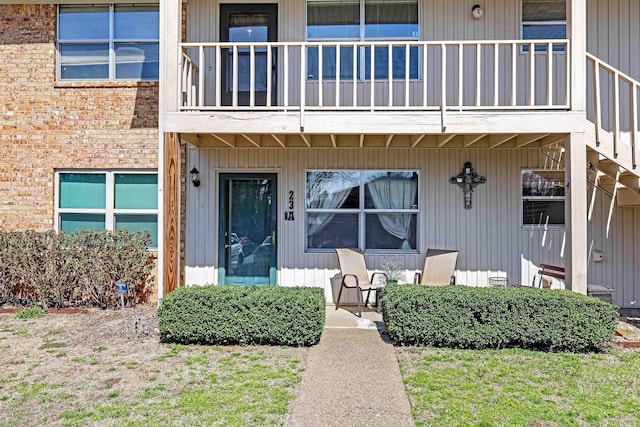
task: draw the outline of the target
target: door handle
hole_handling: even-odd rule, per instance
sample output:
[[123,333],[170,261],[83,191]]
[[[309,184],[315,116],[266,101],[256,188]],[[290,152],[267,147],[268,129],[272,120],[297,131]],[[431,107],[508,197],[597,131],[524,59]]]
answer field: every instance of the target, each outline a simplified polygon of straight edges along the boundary
[[272,245],[275,246],[276,244],[276,233],[274,230],[272,233],[271,239],[272,237]]
[[225,249],[231,248],[231,245],[225,244],[224,248],[225,246]]

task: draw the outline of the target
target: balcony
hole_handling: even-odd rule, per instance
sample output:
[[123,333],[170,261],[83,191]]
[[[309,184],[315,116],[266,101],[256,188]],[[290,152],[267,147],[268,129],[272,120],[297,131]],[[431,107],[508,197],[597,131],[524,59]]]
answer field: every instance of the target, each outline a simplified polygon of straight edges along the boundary
[[181,43],[180,111],[263,109],[276,111],[309,110],[359,110],[363,111],[398,110],[434,111],[438,110],[568,109],[567,90],[569,74],[568,56],[569,40],[505,41],[490,41],[406,42],[311,42],[289,43],[276,42],[248,44],[226,43]]

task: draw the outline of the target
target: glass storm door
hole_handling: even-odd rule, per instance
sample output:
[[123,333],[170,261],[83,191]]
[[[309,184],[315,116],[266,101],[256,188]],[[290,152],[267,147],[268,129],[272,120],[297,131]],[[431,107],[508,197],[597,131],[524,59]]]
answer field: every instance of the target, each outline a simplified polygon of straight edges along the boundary
[[243,173],[245,174],[221,174],[220,179],[219,272],[219,284],[224,285],[276,285],[277,258],[276,258],[277,178],[275,174]]
[[[238,43],[256,43],[277,41],[277,4],[220,4],[220,41]],[[250,106],[251,84],[250,78],[251,68],[251,55],[250,48],[240,46],[237,50],[237,59],[234,63],[234,49],[222,49],[222,72],[221,81],[223,105],[233,105],[234,79],[234,70],[237,70],[237,106]],[[254,55],[254,101],[256,106],[265,106],[267,94],[267,70],[269,66],[272,70],[271,83],[272,105],[276,104],[276,49],[272,51],[271,63],[267,65],[267,50],[265,46],[255,48]]]

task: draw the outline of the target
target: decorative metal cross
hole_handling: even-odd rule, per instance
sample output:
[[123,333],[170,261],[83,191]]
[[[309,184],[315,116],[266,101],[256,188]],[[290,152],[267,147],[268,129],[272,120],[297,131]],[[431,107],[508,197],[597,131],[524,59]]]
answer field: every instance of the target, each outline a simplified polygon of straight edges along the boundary
[[465,162],[462,172],[456,176],[450,178],[450,183],[458,185],[462,190],[464,194],[464,199],[465,209],[472,209],[472,193],[477,185],[486,182],[486,178],[475,173],[473,168],[471,162]]

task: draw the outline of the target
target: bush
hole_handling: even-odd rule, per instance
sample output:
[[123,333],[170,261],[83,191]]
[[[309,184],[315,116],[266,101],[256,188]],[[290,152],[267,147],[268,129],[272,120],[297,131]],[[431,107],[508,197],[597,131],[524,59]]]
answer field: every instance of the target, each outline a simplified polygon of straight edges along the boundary
[[253,345],[261,344],[299,346],[308,346],[318,343],[325,321],[325,299],[323,290],[318,288],[276,287],[236,287],[199,286],[187,288],[181,288],[169,294],[162,299],[158,312],[159,327],[163,341],[184,344],[230,344]]
[[6,303],[25,306],[38,305],[45,309],[49,307],[65,307],[81,305],[96,305],[104,308],[118,306],[119,298],[115,291],[115,282],[120,280],[129,284],[130,292],[126,299],[131,303],[147,300],[151,288],[151,271],[153,264],[147,249],[150,239],[148,233],[120,231],[113,233],[102,231],[83,231],[75,234],[27,231],[0,233],[0,304]]
[[416,285],[386,287],[383,296],[383,316],[386,328],[393,343],[401,345],[421,345],[469,349],[516,347],[535,350],[579,352],[598,351],[604,349],[613,339],[618,318],[617,308],[594,298],[568,291],[557,291],[527,288],[474,288],[462,286],[433,287]]

